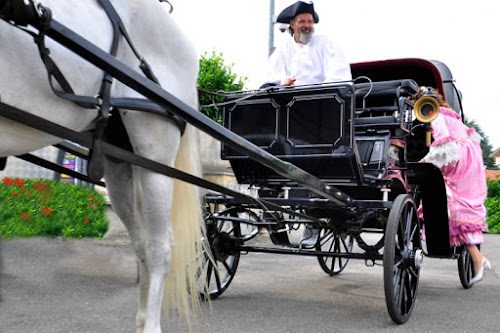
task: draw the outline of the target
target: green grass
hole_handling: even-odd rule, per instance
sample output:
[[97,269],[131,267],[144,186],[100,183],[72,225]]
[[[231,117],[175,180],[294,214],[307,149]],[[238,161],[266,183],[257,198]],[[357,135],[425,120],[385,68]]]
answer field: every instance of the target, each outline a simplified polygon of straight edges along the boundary
[[0,184],[0,234],[6,239],[40,236],[60,236],[68,238],[82,238],[87,237],[102,238],[108,229],[109,225],[106,213],[106,206],[104,197],[92,188],[83,187],[68,183],[37,179],[22,179],[5,177]]

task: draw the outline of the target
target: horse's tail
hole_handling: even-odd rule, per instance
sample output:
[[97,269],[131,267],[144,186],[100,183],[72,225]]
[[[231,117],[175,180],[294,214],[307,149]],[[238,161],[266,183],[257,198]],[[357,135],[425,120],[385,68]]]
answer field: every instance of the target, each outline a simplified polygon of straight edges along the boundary
[[[175,179],[171,217],[175,240],[172,252],[171,270],[166,283],[164,298],[164,307],[168,315],[169,310],[176,309],[187,321],[190,326],[192,316],[199,311],[200,300],[197,279],[197,272],[203,253],[201,240],[204,234],[204,225],[202,221],[201,191],[199,187]],[[202,176],[199,146],[199,134],[194,127],[187,125],[180,145],[175,164],[176,168],[193,175]]]

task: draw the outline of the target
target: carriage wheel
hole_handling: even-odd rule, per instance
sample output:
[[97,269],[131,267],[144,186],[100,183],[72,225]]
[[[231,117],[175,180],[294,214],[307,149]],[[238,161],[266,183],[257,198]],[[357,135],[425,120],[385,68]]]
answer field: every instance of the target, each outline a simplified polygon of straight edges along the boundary
[[204,260],[199,270],[198,279],[202,295],[211,299],[217,298],[227,289],[235,275],[239,263],[240,253],[235,248],[242,242],[254,237],[258,232],[258,228],[249,226],[243,233],[240,223],[218,219],[218,217],[236,217],[248,220],[258,221],[256,214],[249,210],[237,207],[232,207],[213,214],[206,215],[207,237],[212,256],[211,259],[208,253],[204,253]]
[[[351,253],[353,246],[353,236],[347,232],[340,232],[334,229],[322,229],[315,249],[318,251],[334,253]],[[346,266],[350,258],[345,258],[325,256],[318,256],[319,263],[324,272],[333,276],[339,274]]]
[[423,255],[421,244],[420,226],[416,208],[412,198],[408,195],[399,195],[395,200],[389,215],[387,226],[385,232],[385,239],[383,263],[384,265],[384,285],[387,308],[392,320],[397,323],[401,324],[406,322],[409,318],[415,302],[418,288],[419,276]]
[[458,259],[458,270],[461,283],[464,288],[467,289],[471,288],[474,285],[469,282],[473,276],[473,265],[471,257],[465,246],[464,246]]

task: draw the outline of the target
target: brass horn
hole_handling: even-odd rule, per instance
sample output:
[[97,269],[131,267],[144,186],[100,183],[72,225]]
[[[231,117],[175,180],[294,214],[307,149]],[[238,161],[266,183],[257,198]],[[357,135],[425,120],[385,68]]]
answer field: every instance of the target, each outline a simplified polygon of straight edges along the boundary
[[430,122],[434,120],[439,114],[439,109],[440,107],[435,95],[429,87],[428,90],[423,97],[419,98],[416,102],[414,106],[414,113],[416,117],[420,122],[428,124],[427,128],[426,139],[426,145],[430,146],[431,141]]

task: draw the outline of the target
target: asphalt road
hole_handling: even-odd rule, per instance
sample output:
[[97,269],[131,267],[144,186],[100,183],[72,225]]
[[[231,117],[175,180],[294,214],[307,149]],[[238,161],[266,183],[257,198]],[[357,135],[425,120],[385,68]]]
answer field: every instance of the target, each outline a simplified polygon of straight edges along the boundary
[[[442,332],[498,332],[500,328],[500,280],[497,272],[500,267],[500,235],[485,235],[486,240],[482,250],[492,263],[493,270],[487,272],[484,280],[468,290],[463,289],[459,280],[456,260],[425,258],[422,269],[417,301],[410,320],[405,325],[396,325],[390,319],[385,305],[382,266],[366,267],[363,261],[350,261],[343,273],[333,278],[323,273],[315,258],[253,253],[242,256],[236,276],[228,290],[218,299],[205,306],[194,332],[291,332]],[[135,311],[138,294],[136,281],[138,268],[130,245],[117,245],[113,242],[86,240],[81,241],[43,238],[8,241],[2,245],[3,267],[0,277],[0,332],[5,333],[134,332]],[[188,332],[188,326],[174,317],[164,329],[168,332]]]

